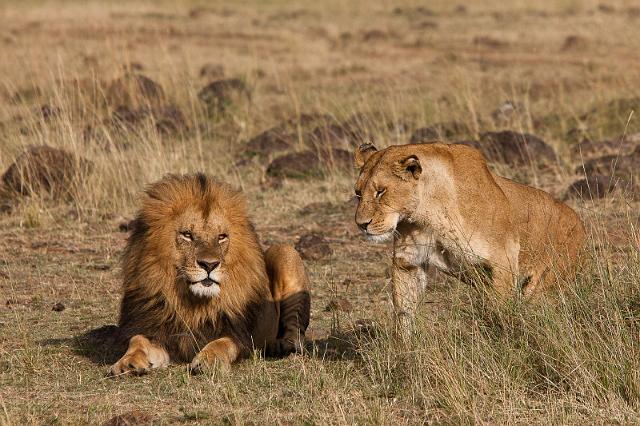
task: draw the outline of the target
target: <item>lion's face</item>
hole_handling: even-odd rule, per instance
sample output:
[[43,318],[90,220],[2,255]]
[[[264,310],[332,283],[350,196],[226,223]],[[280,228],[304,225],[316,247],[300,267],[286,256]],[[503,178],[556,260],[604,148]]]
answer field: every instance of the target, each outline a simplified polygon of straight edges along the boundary
[[199,299],[214,299],[228,310],[240,310],[243,304],[266,279],[263,255],[256,235],[247,215],[244,197],[238,192],[201,174],[179,176],[169,175],[148,188],[143,199],[136,226],[128,244],[124,267],[127,280],[139,287],[151,290],[162,287],[164,292],[182,300],[194,295]]
[[201,297],[215,297],[219,295],[225,279],[225,257],[229,249],[230,241],[230,226],[222,215],[211,214],[204,218],[202,213],[194,209],[189,209],[178,217],[175,221],[174,239],[175,249],[175,262],[179,277],[183,278],[192,293]]
[[360,174],[355,185],[355,194],[357,201],[355,221],[368,239],[378,242],[391,238],[400,222],[408,219],[417,206],[416,189],[420,175],[422,170],[417,156],[404,153],[385,150],[379,152],[372,146],[367,144],[358,148],[355,154],[356,166],[360,168]]

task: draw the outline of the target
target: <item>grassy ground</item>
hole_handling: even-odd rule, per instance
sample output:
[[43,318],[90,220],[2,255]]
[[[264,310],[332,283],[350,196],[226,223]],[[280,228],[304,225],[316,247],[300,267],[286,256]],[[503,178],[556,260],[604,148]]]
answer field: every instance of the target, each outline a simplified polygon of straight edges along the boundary
[[[271,156],[246,158],[241,147],[253,135],[303,113],[323,113],[341,121],[355,114],[378,146],[407,142],[413,129],[441,121],[461,122],[460,138],[473,138],[483,131],[509,128],[542,136],[562,157],[553,168],[494,166],[496,171],[563,197],[582,159],[570,153],[570,145],[585,136],[600,140],[640,131],[637,113],[639,86],[640,10],[630,1],[476,1],[463,7],[436,0],[426,7],[415,1],[235,2],[91,2],[33,1],[0,4],[0,169],[4,170],[27,145],[49,144],[91,159],[95,168],[66,201],[27,197],[11,212],[0,215],[0,424],[191,423],[428,423],[640,423],[640,207],[638,201],[619,193],[600,200],[569,200],[587,223],[590,235],[590,263],[553,303],[532,306],[491,307],[468,287],[435,274],[425,301],[419,336],[406,347],[399,347],[390,336],[389,247],[361,242],[353,224],[352,169],[334,168],[322,178],[272,183],[264,173]],[[308,231],[324,234],[334,253],[320,261],[307,261],[313,284],[311,354],[279,360],[250,359],[225,372],[191,378],[181,365],[138,378],[107,379],[99,355],[78,338],[90,330],[116,322],[120,280],[119,258],[127,235],[118,226],[135,212],[136,198],[143,186],[167,172],[206,171],[246,191],[254,221],[264,243],[293,242]],[[181,135],[163,136],[152,125],[107,133],[107,145],[83,138],[87,125],[98,126],[112,112],[107,98],[109,83],[132,67],[161,84],[169,100],[183,112],[190,130]],[[222,110],[204,111],[196,95],[213,77],[199,75],[204,64],[223,67],[221,76],[241,78],[251,89],[251,97],[237,96]],[[519,111],[505,122],[490,114],[507,99],[519,105]],[[324,310],[332,299],[351,302],[340,312]],[[43,118],[42,105],[58,109],[53,118]]]

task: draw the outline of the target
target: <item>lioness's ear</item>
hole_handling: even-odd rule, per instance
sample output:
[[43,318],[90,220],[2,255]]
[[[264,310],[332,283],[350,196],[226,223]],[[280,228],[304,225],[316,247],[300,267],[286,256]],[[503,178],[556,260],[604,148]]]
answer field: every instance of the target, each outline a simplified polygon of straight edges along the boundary
[[361,169],[371,155],[377,152],[377,148],[370,143],[365,143],[356,148],[354,155],[354,164],[356,168]]
[[412,155],[398,162],[398,167],[397,172],[401,175],[414,177],[412,178],[417,179],[421,176],[422,168],[420,162],[417,156]]

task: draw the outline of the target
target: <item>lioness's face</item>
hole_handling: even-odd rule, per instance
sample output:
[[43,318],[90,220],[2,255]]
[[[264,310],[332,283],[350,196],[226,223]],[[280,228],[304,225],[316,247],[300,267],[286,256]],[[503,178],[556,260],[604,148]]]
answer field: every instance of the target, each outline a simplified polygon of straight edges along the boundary
[[176,220],[175,237],[176,268],[179,274],[184,280],[192,293],[198,296],[208,298],[217,297],[224,287],[225,275],[225,256],[228,252],[230,241],[232,237],[229,232],[230,227],[221,216],[213,214],[206,215],[199,211],[187,210]]
[[420,163],[416,156],[376,150],[370,145],[364,146],[365,152],[356,152],[356,165],[362,167],[355,185],[355,194],[357,201],[355,221],[368,239],[378,242],[391,238],[398,224],[409,217],[416,207],[416,187],[421,171]]

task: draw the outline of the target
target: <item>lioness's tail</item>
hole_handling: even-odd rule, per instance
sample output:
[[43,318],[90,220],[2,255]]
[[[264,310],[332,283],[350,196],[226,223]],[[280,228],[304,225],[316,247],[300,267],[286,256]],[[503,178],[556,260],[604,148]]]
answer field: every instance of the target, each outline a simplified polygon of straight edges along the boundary
[[273,298],[279,309],[279,322],[277,339],[267,344],[265,350],[266,356],[280,356],[295,352],[302,352],[305,332],[309,324],[310,312],[310,303],[309,280],[304,264],[299,254],[291,245],[274,245],[268,249],[265,255],[266,268],[270,281]]

